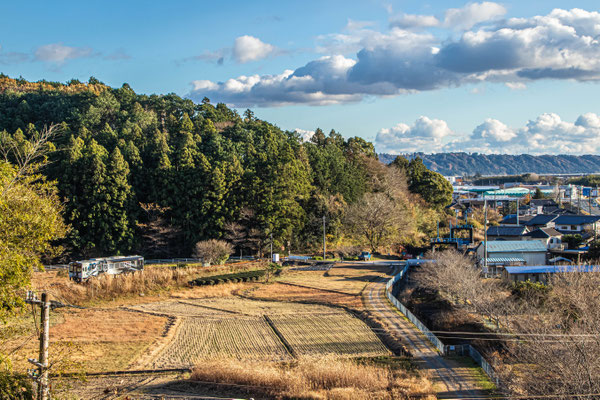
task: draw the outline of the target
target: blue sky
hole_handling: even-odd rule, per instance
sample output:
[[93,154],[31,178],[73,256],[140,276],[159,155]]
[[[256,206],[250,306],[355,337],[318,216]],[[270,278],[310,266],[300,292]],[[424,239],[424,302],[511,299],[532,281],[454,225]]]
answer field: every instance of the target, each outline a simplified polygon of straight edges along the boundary
[[360,136],[375,142],[378,152],[413,152],[466,151],[516,153],[556,153],[583,154],[600,152],[600,121],[597,98],[600,71],[600,18],[594,1],[546,1],[467,2],[461,1],[327,1],[237,1],[209,3],[197,1],[143,2],[139,1],[29,2],[27,8],[16,2],[4,3],[0,26],[0,71],[14,77],[67,81],[72,78],[87,80],[91,75],[114,87],[127,81],[138,93],[175,93],[200,101],[204,95],[240,109],[252,108],[257,116],[290,130],[297,129],[308,136],[314,128],[335,129],[347,137]]

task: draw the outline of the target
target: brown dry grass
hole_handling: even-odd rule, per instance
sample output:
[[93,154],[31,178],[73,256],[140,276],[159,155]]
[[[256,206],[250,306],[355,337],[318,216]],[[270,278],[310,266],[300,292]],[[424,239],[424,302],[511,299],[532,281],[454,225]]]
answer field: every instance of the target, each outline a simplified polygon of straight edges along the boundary
[[32,282],[33,289],[39,292],[47,291],[56,299],[66,303],[79,305],[94,302],[134,296],[158,295],[188,286],[190,280],[199,277],[262,268],[262,263],[246,263],[212,267],[191,266],[183,268],[166,268],[162,266],[149,266],[142,272],[114,276],[110,275],[104,275],[91,279],[87,282],[81,284],[71,281],[61,272],[52,271],[35,273]]
[[246,292],[247,296],[258,299],[285,301],[314,303],[323,304],[328,304],[345,307],[357,310],[363,310],[364,306],[361,297],[354,295],[330,292],[317,289],[288,285],[277,283],[257,286],[256,289]]
[[412,375],[405,371],[367,364],[359,364],[355,362],[330,356],[319,357],[305,357],[291,363],[260,362],[213,359],[205,360],[193,370],[191,379],[204,382],[227,383],[249,386],[253,393],[284,399],[350,399],[354,400],[369,399],[409,399],[414,398],[435,399],[431,383],[427,379]]
[[355,265],[349,264],[341,264],[333,267],[327,271],[308,271],[286,270],[278,281],[300,285],[311,288],[339,292],[343,294],[354,295],[359,295],[368,283],[388,271],[389,267],[370,264]]
[[[61,363],[60,372],[84,372],[126,369],[130,363],[139,356],[164,332],[168,318],[123,310],[73,309],[64,309],[51,312],[50,345],[50,353],[52,361]],[[38,358],[38,342],[35,335],[20,349],[11,355],[15,369],[23,372],[31,365],[27,362],[27,358]],[[14,337],[6,344],[8,348],[15,348],[22,342],[23,338],[19,337]]]

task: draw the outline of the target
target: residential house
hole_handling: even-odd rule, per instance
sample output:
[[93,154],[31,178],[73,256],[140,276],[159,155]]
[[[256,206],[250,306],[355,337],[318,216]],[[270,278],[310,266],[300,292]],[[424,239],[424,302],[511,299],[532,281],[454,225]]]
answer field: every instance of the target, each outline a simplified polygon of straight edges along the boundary
[[487,236],[488,240],[521,240],[524,234],[530,231],[526,226],[519,225],[511,226],[499,225],[497,226],[490,226],[487,231]]
[[555,226],[554,220],[559,217],[555,215],[538,214],[522,224],[528,227],[530,231],[540,228],[550,228]]
[[559,215],[553,221],[556,230],[557,230],[563,234],[580,234],[584,239],[589,239],[598,233],[598,228],[597,223],[600,219],[600,216],[592,215]]
[[538,228],[530,232],[525,233],[523,236],[523,240],[538,240],[544,243],[548,249],[563,249],[562,239],[562,233],[553,228]]
[[529,241],[525,240],[515,240],[511,241],[499,240],[487,242],[487,264],[484,255],[485,254],[486,242],[482,242],[476,247],[477,260],[481,266],[488,265],[488,268],[483,270],[484,274],[491,276],[498,276],[506,266],[518,264],[533,265],[542,265],[546,264],[547,246],[540,241],[534,240]]

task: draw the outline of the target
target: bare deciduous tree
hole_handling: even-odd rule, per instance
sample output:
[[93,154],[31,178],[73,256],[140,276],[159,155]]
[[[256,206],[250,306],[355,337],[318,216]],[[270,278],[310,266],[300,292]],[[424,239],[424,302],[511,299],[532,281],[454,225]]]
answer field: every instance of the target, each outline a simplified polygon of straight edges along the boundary
[[196,243],[194,254],[196,257],[200,258],[206,263],[212,264],[217,263],[221,264],[225,262],[233,252],[233,247],[231,244],[221,240],[212,239],[210,240],[203,241]]

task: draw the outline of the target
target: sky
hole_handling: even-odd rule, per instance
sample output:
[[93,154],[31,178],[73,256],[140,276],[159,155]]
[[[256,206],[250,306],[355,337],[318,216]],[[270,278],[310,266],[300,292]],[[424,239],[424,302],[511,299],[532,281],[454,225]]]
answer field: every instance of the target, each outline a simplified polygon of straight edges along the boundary
[[0,24],[0,72],[13,77],[66,82],[74,78],[85,82],[92,76],[116,88],[127,82],[137,93],[175,93],[198,102],[207,96],[213,103],[223,102],[241,112],[250,107],[258,118],[267,120],[286,130],[296,130],[308,139],[317,126],[327,132],[333,128],[345,137],[360,136],[374,143],[377,151],[396,154],[421,151],[427,153],[455,151],[520,154],[596,154],[600,152],[600,112],[597,93],[600,76],[600,15],[596,1],[537,0],[493,2],[364,0],[360,1],[226,1],[218,2],[186,1],[58,1],[3,2]]

